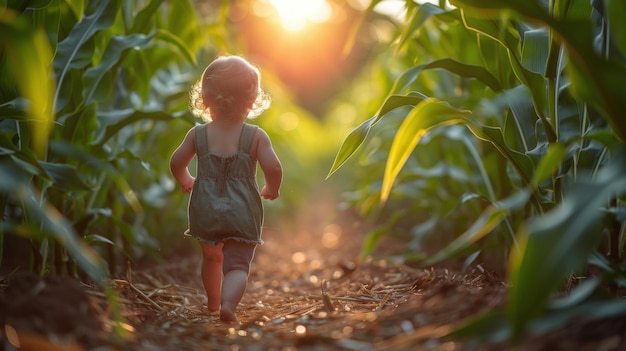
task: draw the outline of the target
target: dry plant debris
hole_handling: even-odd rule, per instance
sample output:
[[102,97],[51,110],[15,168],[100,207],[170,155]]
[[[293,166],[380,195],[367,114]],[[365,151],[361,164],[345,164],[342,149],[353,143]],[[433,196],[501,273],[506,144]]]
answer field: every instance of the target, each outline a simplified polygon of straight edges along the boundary
[[[341,232],[335,224],[324,228],[321,235],[299,234],[290,238],[284,231],[266,233],[266,244],[258,249],[251,272],[248,289],[238,308],[239,326],[221,324],[217,315],[207,312],[206,301],[199,277],[200,252],[191,250],[167,259],[169,263],[129,266],[125,275],[109,280],[109,291],[92,284],[84,284],[67,277],[49,277],[42,279],[33,274],[14,274],[0,279],[0,300],[1,344],[3,350],[72,351],[92,350],[97,351],[120,350],[144,351],[199,350],[281,350],[422,350],[453,351],[469,349],[492,351],[510,349],[506,344],[471,344],[463,340],[451,340],[444,336],[469,318],[504,305],[506,286],[500,277],[478,268],[463,274],[442,268],[416,268],[374,259],[357,265],[352,259],[358,251],[358,240]],[[545,335],[534,335],[517,348],[522,351],[541,350],[624,350],[626,317],[590,325],[582,321]],[[310,237],[321,237],[321,240],[303,240]],[[110,300],[111,291],[117,296]]]

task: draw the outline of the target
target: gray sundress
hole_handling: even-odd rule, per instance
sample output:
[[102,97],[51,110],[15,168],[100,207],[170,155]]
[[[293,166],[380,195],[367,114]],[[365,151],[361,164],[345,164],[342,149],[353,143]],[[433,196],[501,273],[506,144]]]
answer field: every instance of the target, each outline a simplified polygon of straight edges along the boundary
[[212,245],[228,240],[233,240],[253,244],[262,244],[261,231],[263,220],[263,207],[258,186],[256,180],[256,160],[249,155],[251,145],[258,127],[244,123],[240,136],[237,153],[230,155],[218,155],[208,151],[206,124],[195,126],[195,144],[197,156],[197,174],[191,195],[188,208],[189,229],[184,233]]

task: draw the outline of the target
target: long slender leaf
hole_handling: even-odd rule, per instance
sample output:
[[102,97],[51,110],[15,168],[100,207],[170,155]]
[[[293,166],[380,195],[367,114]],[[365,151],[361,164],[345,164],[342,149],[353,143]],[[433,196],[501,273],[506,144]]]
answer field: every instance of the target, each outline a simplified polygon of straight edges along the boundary
[[33,149],[40,160],[46,160],[46,148],[53,119],[52,110],[54,86],[51,77],[50,63],[52,59],[52,53],[46,37],[42,30],[33,28],[21,17],[10,11],[6,11],[0,14],[0,47],[4,47],[11,70],[21,73],[15,77],[21,95],[31,102],[26,111],[31,121]]
[[112,68],[118,64],[124,57],[124,51],[131,49],[139,49],[147,46],[151,41],[154,36],[148,36],[141,34],[136,34],[127,36],[113,36],[109,43],[99,65],[88,69],[85,73],[84,77],[85,81],[85,89],[83,92],[84,105],[88,105],[94,102],[94,95],[99,86],[101,79],[110,72]]
[[42,166],[50,176],[52,179],[54,184],[62,188],[66,191],[78,190],[87,191],[91,191],[93,190],[84,180],[80,175],[75,167],[66,164],[62,164],[46,162],[41,162]]
[[491,143],[511,164],[516,170],[522,179],[525,185],[529,185],[534,173],[534,165],[531,159],[526,155],[508,147],[503,137],[502,131],[500,127],[484,126],[478,126],[469,124],[468,126],[474,135],[480,139]]
[[516,28],[512,25],[504,26],[502,21],[480,17],[472,17],[462,11],[462,17],[466,27],[499,42],[508,51],[509,55],[510,68],[521,83],[528,87],[532,97],[532,101],[537,115],[543,122],[547,134],[551,140],[556,140],[554,129],[546,118],[547,110],[547,98],[545,81],[543,76],[529,70],[522,64],[521,53],[521,40]]
[[397,81],[392,91],[397,93],[407,88],[412,83],[413,83],[421,71],[428,69],[444,69],[450,72],[466,78],[475,78],[490,88],[494,91],[498,92],[502,90],[501,85],[497,78],[484,68],[480,66],[467,64],[451,59],[446,58],[437,60],[421,65],[412,68],[403,74]]
[[352,130],[342,143],[327,177],[329,177],[346,162],[349,157],[357,150],[366,138],[370,130],[378,116],[374,116],[369,119],[361,123],[359,126]]
[[174,46],[185,60],[195,66],[197,65],[197,61],[195,56],[190,47],[184,42],[182,38],[171,32],[163,29],[159,29],[156,34],[156,38]]
[[526,227],[521,228],[518,235],[522,251],[512,253],[509,272],[511,288],[509,292],[509,302],[507,306],[507,313],[517,336],[524,332],[530,321],[537,317],[547,306],[550,295],[571,274],[581,269],[594,250],[603,233],[597,227],[604,214],[603,207],[613,195],[626,193],[625,165],[621,162],[614,162],[612,166],[602,170],[594,180],[580,180],[573,185],[562,205],[551,211],[544,216],[533,219]]
[[550,43],[549,34],[544,28],[526,31],[524,34],[521,57],[522,61],[522,65],[530,71],[542,75],[546,75],[546,70]]
[[538,165],[535,172],[533,176],[532,184],[537,187],[543,182],[549,179],[552,179],[556,171],[561,164],[566,155],[566,149],[564,145],[560,144],[551,144],[549,150],[542,159]]
[[84,15],[85,5],[85,1],[83,0],[65,0],[65,2],[72,11],[78,20],[79,21],[81,21]]
[[[538,134],[536,128],[538,118],[533,108],[531,93],[527,86],[521,84],[516,87],[505,91],[503,95],[507,102],[510,109],[510,114],[507,118],[507,122],[503,123],[505,130],[509,124],[514,126],[514,130],[517,132],[515,142],[509,145],[514,149],[523,153],[528,153],[537,143]],[[517,142],[521,143],[521,147],[517,146]],[[510,128],[509,133],[513,128]]]
[[361,123],[359,126],[352,130],[342,143],[329,172],[327,178],[329,177],[346,162],[349,157],[357,150],[364,141],[369,133],[370,129],[382,118],[390,112],[398,108],[406,106],[414,106],[427,99],[423,94],[417,93],[412,93],[408,95],[392,95],[387,98],[376,115]]
[[381,191],[381,201],[385,202],[389,195],[393,184],[398,174],[421,139],[429,129],[439,126],[460,123],[466,120],[469,112],[456,109],[446,103],[434,100],[426,100],[413,108],[409,113],[399,128],[395,137],[392,143],[385,169]]
[[626,80],[626,66],[613,60],[605,60],[597,54],[593,47],[592,31],[590,19],[577,17],[569,19],[554,19],[536,1],[516,0],[503,0],[495,2],[484,0],[453,0],[452,3],[460,7],[485,11],[495,16],[501,14],[503,10],[512,10],[518,14],[524,19],[549,26],[565,45],[570,59],[567,71],[572,83],[572,90],[576,96],[589,103],[602,112],[605,117],[622,139],[626,141],[626,122],[623,118],[623,101],[626,101],[626,92],[621,83]]
[[[104,262],[96,252],[78,239],[71,225],[63,215],[52,205],[46,201],[42,204],[34,200],[40,197],[30,188],[25,184],[20,176],[6,167],[0,167],[0,191],[6,192],[10,192],[23,203],[25,210],[30,218],[36,219],[41,229],[50,234],[62,245],[67,248],[71,256],[88,275],[97,282],[101,282],[107,275]],[[30,223],[31,227],[36,223]]]
[[147,34],[150,30],[150,24],[152,19],[156,15],[159,8],[164,0],[151,0],[149,4],[142,9],[133,19],[132,26],[130,29],[130,33],[142,33]]
[[522,208],[525,206],[530,196],[530,191],[523,190],[506,199],[490,204],[468,229],[443,249],[439,251],[434,255],[425,260],[425,265],[431,265],[455,257],[455,255],[464,250],[490,233],[513,212]]
[[430,3],[426,3],[414,8],[408,25],[405,25],[404,29],[400,35],[399,42],[396,50],[399,51],[411,38],[415,31],[423,25],[427,21],[432,17],[443,13],[446,11],[441,8]]
[[[377,123],[382,117],[392,110],[402,106],[415,105],[426,98],[423,94],[416,94],[406,96],[400,95],[392,95],[385,101],[377,115],[364,122],[352,131],[346,138],[342,144],[329,173],[328,176],[332,175],[356,150],[362,143],[365,139],[371,127]],[[396,82],[392,92],[395,92],[403,90],[414,81],[421,71],[427,69],[445,69],[451,72],[467,78],[473,78],[477,79],[495,91],[500,91],[502,87],[496,78],[484,68],[480,66],[466,64],[450,59],[441,59],[423,65],[417,66],[404,73]]]
[[66,91],[60,88],[66,83],[66,77],[71,69],[84,67],[91,63],[93,52],[92,37],[99,31],[107,28],[111,26],[117,14],[119,0],[104,0],[99,2],[95,11],[73,27],[69,35],[57,45],[57,54],[54,59],[54,65],[57,75],[57,90],[54,98],[56,113],[64,107],[61,101],[66,101],[66,99],[61,100],[59,94]]
[[398,108],[406,106],[415,106],[423,101],[428,99],[428,97],[418,92],[411,92],[406,95],[392,95],[388,97],[380,108],[373,123],[374,124],[376,123],[390,112]]
[[608,23],[610,30],[610,34],[612,41],[622,55],[626,54],[626,26],[623,20],[621,20],[626,13],[626,4],[624,1],[616,0],[607,0],[604,1],[606,8],[605,14],[608,19]]
[[135,212],[136,214],[143,213],[143,208],[132,188],[129,184],[123,173],[116,169],[109,163],[92,155],[77,147],[76,145],[62,142],[53,142],[51,145],[51,150],[79,162],[83,166],[87,166],[95,173],[103,175],[112,180],[116,187]]
[[101,145],[119,132],[123,128],[129,125],[145,120],[168,121],[175,117],[174,115],[160,111],[154,111],[150,112],[133,110],[134,109],[128,109],[124,110],[119,110],[108,113],[101,113],[99,117],[103,125],[93,145]]

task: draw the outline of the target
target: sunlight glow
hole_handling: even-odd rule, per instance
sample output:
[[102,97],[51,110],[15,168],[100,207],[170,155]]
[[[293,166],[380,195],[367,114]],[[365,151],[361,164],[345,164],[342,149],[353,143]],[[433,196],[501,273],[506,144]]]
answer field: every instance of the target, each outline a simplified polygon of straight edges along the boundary
[[306,334],[306,327],[303,325],[297,325],[295,329],[296,334],[301,336]]
[[268,0],[271,5],[276,9],[282,25],[287,31],[298,31],[304,29],[309,22],[320,23],[328,20],[331,16],[331,6],[324,0],[310,0],[304,1],[282,0]]
[[305,262],[306,260],[306,254],[302,252],[295,252],[292,256],[292,261],[297,264],[300,264]]

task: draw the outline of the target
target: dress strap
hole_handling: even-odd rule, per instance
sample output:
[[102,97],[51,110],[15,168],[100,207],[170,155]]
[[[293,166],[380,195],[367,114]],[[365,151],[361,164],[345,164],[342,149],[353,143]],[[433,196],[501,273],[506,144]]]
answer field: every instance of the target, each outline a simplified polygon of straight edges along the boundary
[[250,149],[258,128],[258,126],[244,123],[241,134],[239,144],[239,152],[249,153]]
[[208,152],[207,138],[206,131],[206,124],[200,124],[202,125],[198,125],[194,128],[195,134],[195,139],[196,155],[201,156]]

